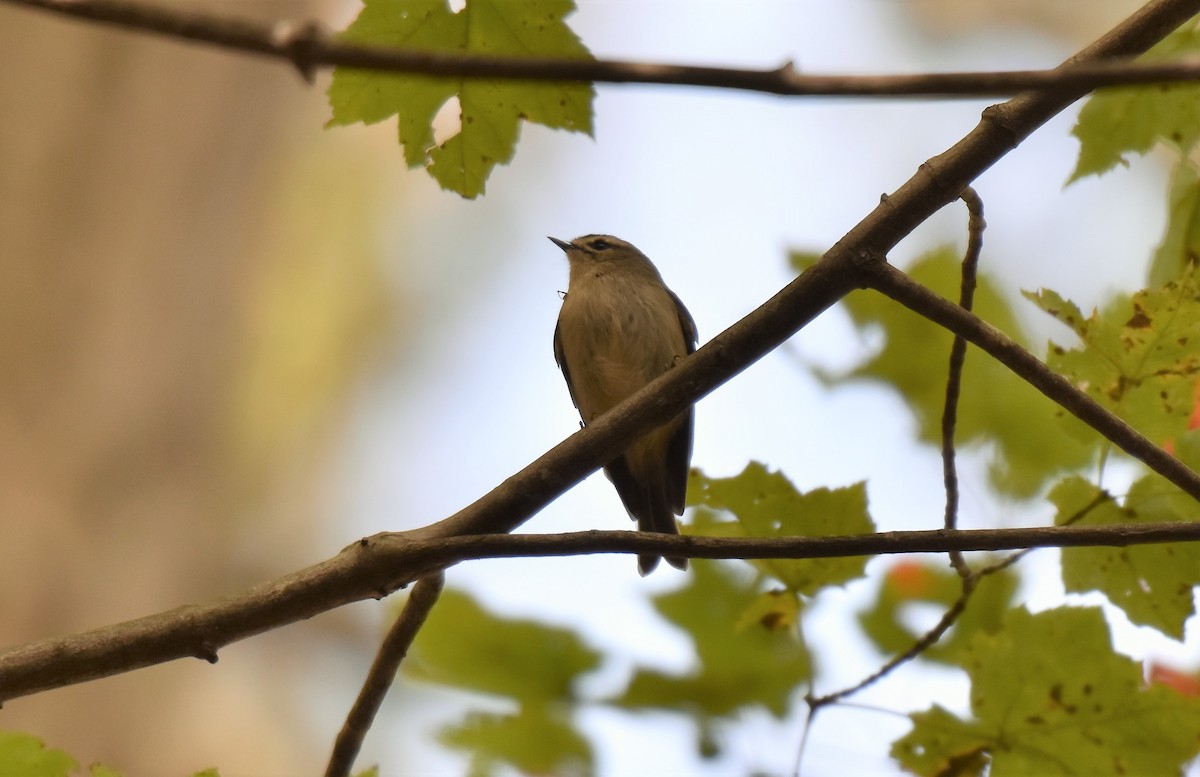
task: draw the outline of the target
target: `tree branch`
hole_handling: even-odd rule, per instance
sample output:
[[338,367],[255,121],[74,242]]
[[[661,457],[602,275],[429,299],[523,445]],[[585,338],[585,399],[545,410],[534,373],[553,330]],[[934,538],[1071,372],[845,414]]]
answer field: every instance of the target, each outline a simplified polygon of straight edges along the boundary
[[70,636],[39,641],[0,652],[0,703],[22,696],[116,674],[179,658],[196,657],[215,662],[218,649],[229,643],[315,615],[353,601],[383,596],[393,591],[411,568],[423,569],[422,577],[466,559],[533,557],[607,553],[647,554],[715,559],[817,558],[959,551],[988,551],[1044,547],[1111,546],[1200,541],[1200,521],[1006,529],[901,531],[862,535],[776,538],[721,538],[622,531],[590,531],[550,535],[489,534],[424,541],[397,541],[396,535],[383,534],[361,540],[327,561],[207,605],[191,605]]
[[1168,452],[1142,435],[1002,333],[958,306],[913,281],[890,265],[880,264],[870,282],[871,287],[974,344],[995,358],[1069,412],[1098,431],[1107,439],[1200,501],[1200,477]]
[[390,688],[395,676],[413,641],[439,596],[444,584],[444,574],[439,572],[417,581],[401,613],[390,628],[367,675],[362,689],[351,709],[335,743],[324,777],[348,777],[363,741]]
[[521,59],[360,46],[333,41],[316,21],[264,24],[165,6],[117,0],[0,0],[9,4],[278,59],[292,64],[309,81],[316,69],[340,66],[389,72],[456,77],[480,77],[522,80],[679,85],[739,90],[786,96],[907,97],[997,97],[1035,89],[1080,93],[1104,86],[1178,82],[1200,80],[1200,61],[1189,59],[1165,63],[1089,62],[1058,69],[997,72],[968,72],[902,75],[809,75],[798,73],[790,61],[774,69],[748,69],[606,60]]

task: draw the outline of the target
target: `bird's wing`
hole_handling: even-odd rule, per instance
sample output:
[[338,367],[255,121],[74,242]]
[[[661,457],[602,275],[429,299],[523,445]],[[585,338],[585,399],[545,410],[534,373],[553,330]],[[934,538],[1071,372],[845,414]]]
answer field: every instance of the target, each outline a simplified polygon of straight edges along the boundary
[[573,403],[576,408],[579,408],[579,403],[576,397],[568,366],[562,344],[560,331],[561,321],[556,323],[553,339],[553,349],[556,362],[562,372],[570,394]]
[[[678,515],[682,515],[685,507],[687,484],[693,445],[694,406],[690,406],[685,412],[679,427],[672,436],[668,444],[666,466],[666,476],[667,496],[672,509]],[[677,295],[669,291],[676,308],[678,319],[683,332],[688,355],[695,351],[698,340],[697,329],[693,318]]]
[[683,332],[688,355],[692,354],[695,350],[698,342],[698,332],[693,318],[680,299],[676,294],[668,289],[668,293],[675,305],[678,318]]

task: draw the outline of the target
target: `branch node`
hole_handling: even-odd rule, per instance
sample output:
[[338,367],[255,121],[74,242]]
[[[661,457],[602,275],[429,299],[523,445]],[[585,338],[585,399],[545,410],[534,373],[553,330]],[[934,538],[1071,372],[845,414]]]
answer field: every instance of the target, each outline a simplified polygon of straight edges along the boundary
[[212,664],[216,664],[219,659],[217,647],[208,641],[201,642],[193,656]]
[[1008,142],[1009,148],[1015,144],[1020,135],[1014,124],[1012,117],[1012,112],[1007,105],[1002,103],[989,106],[981,112],[981,120],[1006,133],[1011,137]]
[[329,36],[325,28],[316,21],[298,22],[284,20],[272,25],[270,36],[272,44],[294,65],[306,83],[310,85],[314,84],[316,69],[320,63],[316,55],[328,40]]
[[774,72],[773,74],[784,83],[793,84],[801,75],[795,65],[795,61],[789,58],[782,63]]
[[855,266],[864,269],[870,269],[886,263],[886,255],[878,251],[869,248],[865,248],[857,251],[852,255],[852,259]]

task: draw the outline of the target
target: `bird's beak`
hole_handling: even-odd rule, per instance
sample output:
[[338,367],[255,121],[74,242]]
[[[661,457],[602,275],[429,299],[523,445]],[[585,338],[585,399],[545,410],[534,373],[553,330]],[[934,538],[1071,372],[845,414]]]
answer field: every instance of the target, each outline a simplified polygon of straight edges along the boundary
[[569,251],[572,247],[571,243],[558,239],[554,237],[549,237],[547,238],[565,252]]

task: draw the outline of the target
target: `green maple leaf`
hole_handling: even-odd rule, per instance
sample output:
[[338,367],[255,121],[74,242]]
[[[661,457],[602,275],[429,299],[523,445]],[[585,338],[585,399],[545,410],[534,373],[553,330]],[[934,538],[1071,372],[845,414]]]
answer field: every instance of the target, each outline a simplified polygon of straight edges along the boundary
[[[1200,546],[1195,543],[1171,543],[1115,547],[1090,547],[1062,549],[1062,576],[1067,592],[1101,591],[1135,623],[1150,626],[1178,640],[1184,639],[1184,624],[1194,612],[1193,587],[1200,583]],[[1080,525],[1105,525],[1117,523],[1160,522],[1195,520],[1196,514],[1195,501],[1157,476],[1149,475],[1135,482],[1121,505],[1095,486],[1079,477],[1067,478],[1052,490],[1049,499],[1058,509],[1056,523],[1061,525],[1071,518],[1082,516],[1076,523]]]
[[1195,395],[1200,368],[1200,286],[1190,277],[1112,301],[1105,309],[1086,316],[1073,303],[1048,290],[1024,294],[1038,306],[1071,328],[1085,344],[1083,349],[1069,349],[1051,343],[1048,365],[1152,440],[1165,445],[1185,432],[1196,406]]
[[60,750],[46,747],[40,739],[20,732],[0,731],[0,774],[20,775],[24,777],[65,777],[77,769],[77,762],[68,754]]
[[575,697],[574,684],[578,677],[599,666],[599,654],[572,631],[531,620],[500,617],[483,608],[467,593],[448,589],[443,592],[414,643],[410,659],[405,662],[405,671],[415,678],[477,692],[506,697],[534,705],[572,701]]
[[748,622],[744,615],[759,605],[760,592],[755,581],[732,564],[694,559],[686,587],[654,597],[654,605],[661,615],[691,636],[700,663],[696,670],[686,675],[674,675],[651,669],[638,669],[625,692],[612,703],[633,709],[666,709],[700,715],[702,727],[708,725],[712,719],[732,715],[744,707],[764,707],[780,718],[787,714],[794,689],[811,677],[811,659],[794,624],[783,624],[773,618]]
[[1161,686],[1143,687],[1141,665],[1113,651],[1101,610],[1066,607],[1035,614],[1020,608],[1009,612],[1004,629],[994,634],[978,634],[959,662],[971,677],[971,718],[963,719],[939,707],[912,716],[913,730],[893,745],[892,754],[908,771],[923,775],[980,774],[986,758],[990,777],[1017,775],[1163,775],[1180,773],[1184,764],[1200,751],[1200,701]]
[[522,707],[516,714],[475,712],[468,714],[463,722],[443,728],[437,736],[446,747],[471,752],[470,775],[492,775],[501,765],[510,765],[524,774],[585,774],[593,772],[594,757],[589,743],[576,730],[562,712],[535,705]]
[[[513,157],[522,120],[591,135],[594,91],[591,84],[431,77],[337,68],[328,94],[332,111],[331,126],[360,122],[371,124],[398,115],[399,136],[409,167],[424,167],[444,187],[471,199],[483,193],[487,178],[497,164],[507,164]],[[576,8],[570,0],[467,0],[463,9],[453,14],[444,0],[367,0],[362,12],[339,39],[348,42],[413,50],[467,53],[496,56],[591,59],[589,51],[562,20]],[[461,123],[459,131],[440,145],[434,142],[433,118],[452,96],[459,98]]]
[[437,735],[444,745],[471,753],[471,775],[489,774],[505,763],[526,774],[590,773],[594,756],[588,743],[570,718],[579,701],[574,687],[579,677],[599,666],[600,655],[572,631],[531,620],[501,617],[481,607],[469,594],[450,589],[443,591],[414,644],[404,672],[418,679],[511,700],[517,708],[515,713],[470,712],[462,721],[443,727]]
[[[733,513],[738,521],[695,525],[693,533],[715,536],[776,537],[807,537],[872,533],[876,529],[868,513],[865,485],[861,483],[838,489],[819,488],[806,493],[799,492],[782,473],[769,471],[761,463],[751,462],[741,474],[728,478],[708,478],[696,469],[692,471],[687,492],[690,504]],[[826,586],[843,584],[864,574],[867,557],[813,559],[756,559],[749,562],[766,574],[780,581],[791,591],[811,597]]]
[[[1098,91],[1082,108],[1072,133],[1080,140],[1081,147],[1077,165],[1067,182],[1072,182],[1087,175],[1103,173],[1118,165],[1127,165],[1126,153],[1144,154],[1160,141],[1176,146],[1185,158],[1200,139],[1200,85],[1180,83],[1106,89]],[[1200,29],[1190,23],[1166,38],[1144,54],[1140,61],[1169,61],[1200,53]]]

